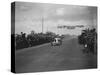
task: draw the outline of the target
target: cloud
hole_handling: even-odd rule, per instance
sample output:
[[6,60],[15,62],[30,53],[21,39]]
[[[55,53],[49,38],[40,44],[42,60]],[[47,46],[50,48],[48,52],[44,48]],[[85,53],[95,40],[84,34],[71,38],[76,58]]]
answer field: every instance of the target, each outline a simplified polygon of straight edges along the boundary
[[56,14],[61,16],[65,14],[64,8],[59,8],[56,10]]

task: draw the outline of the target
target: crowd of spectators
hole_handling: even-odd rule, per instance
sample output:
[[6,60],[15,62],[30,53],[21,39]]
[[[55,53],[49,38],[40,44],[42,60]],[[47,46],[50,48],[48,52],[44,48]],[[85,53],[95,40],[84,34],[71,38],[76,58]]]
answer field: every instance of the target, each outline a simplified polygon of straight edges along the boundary
[[42,44],[46,43],[50,43],[48,42],[52,41],[52,39],[56,36],[58,36],[56,34],[51,32],[41,33],[36,33],[33,31],[32,30],[30,34],[28,34],[21,32],[20,34],[16,34],[14,35],[15,39],[15,46],[16,50],[17,50],[30,47]]

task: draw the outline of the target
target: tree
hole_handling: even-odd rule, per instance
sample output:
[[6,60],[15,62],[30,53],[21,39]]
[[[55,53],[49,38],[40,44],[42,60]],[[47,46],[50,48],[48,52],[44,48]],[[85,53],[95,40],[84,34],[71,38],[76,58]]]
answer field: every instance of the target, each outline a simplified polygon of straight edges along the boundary
[[31,35],[34,35],[35,33],[35,31],[33,29],[31,32]]
[[96,30],[95,28],[91,29],[86,29],[82,31],[82,33],[78,38],[80,44],[83,45],[84,45],[84,47],[88,49],[85,49],[89,52],[93,52],[92,53],[96,52],[96,47],[97,43],[96,45],[97,41],[96,43],[97,39],[97,35]]

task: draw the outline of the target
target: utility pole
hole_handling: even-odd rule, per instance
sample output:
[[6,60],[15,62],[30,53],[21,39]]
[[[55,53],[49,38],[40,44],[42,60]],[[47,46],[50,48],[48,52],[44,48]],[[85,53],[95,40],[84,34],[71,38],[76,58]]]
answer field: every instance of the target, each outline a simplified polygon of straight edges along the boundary
[[[59,29],[58,27],[57,30],[57,34],[59,34]],[[59,23],[58,26],[59,27]]]
[[43,32],[44,24],[44,20],[42,15],[42,34]]

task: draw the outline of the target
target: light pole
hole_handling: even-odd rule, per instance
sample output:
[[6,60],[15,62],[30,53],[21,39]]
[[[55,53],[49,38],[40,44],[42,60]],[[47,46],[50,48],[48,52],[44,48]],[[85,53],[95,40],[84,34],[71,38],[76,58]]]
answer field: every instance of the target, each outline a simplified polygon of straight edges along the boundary
[[44,24],[44,20],[42,15],[42,34],[43,32]]

